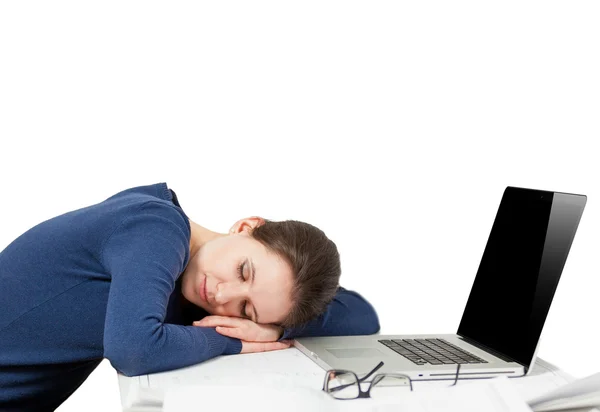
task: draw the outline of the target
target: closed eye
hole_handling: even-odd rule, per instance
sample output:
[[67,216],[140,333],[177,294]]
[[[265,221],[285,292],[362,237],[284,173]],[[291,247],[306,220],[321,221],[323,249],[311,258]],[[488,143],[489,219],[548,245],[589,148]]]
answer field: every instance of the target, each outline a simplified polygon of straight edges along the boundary
[[[240,304],[240,312],[241,316],[245,318],[250,319],[248,315],[247,314],[246,309],[247,301],[243,300]],[[245,264],[246,260],[238,266],[238,275],[241,281],[245,282],[245,279],[243,275],[243,271]]]
[[240,280],[245,281],[244,277],[243,276],[243,269],[245,262],[244,260],[238,267],[238,273]]

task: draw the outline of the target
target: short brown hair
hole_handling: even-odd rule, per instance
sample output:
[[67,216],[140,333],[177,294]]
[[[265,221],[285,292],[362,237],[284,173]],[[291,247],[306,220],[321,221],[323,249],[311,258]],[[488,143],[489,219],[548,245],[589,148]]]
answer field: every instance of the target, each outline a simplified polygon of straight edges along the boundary
[[265,219],[265,222],[251,231],[251,236],[262,244],[269,250],[288,263],[292,270],[294,278],[294,282],[291,293],[292,309],[285,319],[277,325],[285,328],[297,327],[322,314],[337,292],[341,270],[340,255],[334,242],[327,237],[323,231],[314,226],[307,223],[294,220],[278,221],[272,221]]

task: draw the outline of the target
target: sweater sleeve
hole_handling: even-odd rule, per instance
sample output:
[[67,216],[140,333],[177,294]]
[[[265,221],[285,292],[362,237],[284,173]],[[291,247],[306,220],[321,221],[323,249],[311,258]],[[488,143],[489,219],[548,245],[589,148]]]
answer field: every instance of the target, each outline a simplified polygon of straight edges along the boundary
[[377,333],[380,329],[378,317],[372,305],[358,293],[350,290],[347,290],[340,286],[334,298],[323,313],[316,318],[297,328],[285,329],[281,339],[287,339],[299,337],[320,336],[339,336],[364,335]]
[[182,215],[177,210],[159,202],[149,201],[140,206],[137,212],[125,219],[106,241],[101,254],[101,261],[112,276],[107,307],[104,331],[104,355],[118,371],[127,376],[132,376],[171,370],[196,364],[219,355],[235,354],[241,352],[241,340],[220,335],[212,328],[164,324],[169,298],[174,290],[177,277],[184,269],[183,265],[187,254],[189,229]]

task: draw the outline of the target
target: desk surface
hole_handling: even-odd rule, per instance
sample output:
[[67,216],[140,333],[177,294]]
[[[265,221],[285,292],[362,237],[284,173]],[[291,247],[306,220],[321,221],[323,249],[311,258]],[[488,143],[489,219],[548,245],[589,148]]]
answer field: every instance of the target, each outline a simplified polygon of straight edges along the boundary
[[[172,371],[134,377],[118,376],[123,412],[140,412],[161,411],[165,393],[171,387],[193,384],[197,385],[208,384],[227,384],[262,383],[277,382],[277,385],[293,385],[294,387],[321,388],[325,371],[294,347],[284,350],[260,353],[231,355],[218,357],[197,365]],[[525,379],[537,379],[545,375],[543,387],[536,388],[540,395],[573,380],[572,376],[538,357],[530,375],[525,378],[515,378],[510,380]],[[417,385],[437,386],[448,386],[447,380],[440,382],[418,382]],[[521,394],[526,399],[532,398],[532,388]]]

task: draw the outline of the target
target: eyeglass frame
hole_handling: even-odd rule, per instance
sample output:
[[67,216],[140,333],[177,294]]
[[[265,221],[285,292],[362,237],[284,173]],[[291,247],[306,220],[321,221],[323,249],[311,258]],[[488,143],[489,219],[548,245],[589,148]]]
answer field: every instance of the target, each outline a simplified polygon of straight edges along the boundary
[[[363,391],[360,384],[384,365],[384,361],[380,361],[379,364],[363,377],[359,379],[357,375],[353,371],[337,369],[331,369],[326,372],[322,390],[337,400],[350,400],[364,398],[371,398],[370,393],[371,389],[385,377],[404,378],[408,379],[411,392],[413,391],[413,380],[408,375],[396,373],[383,373],[375,375],[370,383],[366,391]],[[357,381],[350,384],[341,385],[330,389],[326,386],[330,380],[330,373],[333,372],[339,374],[352,374]],[[351,398],[336,398],[331,392],[349,387],[354,385],[358,385],[358,396]],[[457,385],[461,363],[457,364],[457,368],[454,380],[454,382],[448,387]]]

